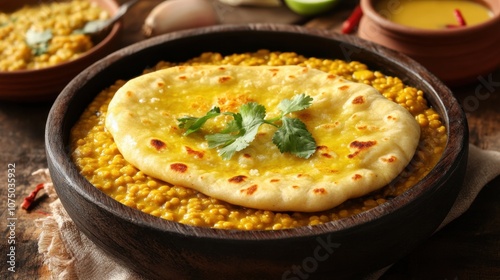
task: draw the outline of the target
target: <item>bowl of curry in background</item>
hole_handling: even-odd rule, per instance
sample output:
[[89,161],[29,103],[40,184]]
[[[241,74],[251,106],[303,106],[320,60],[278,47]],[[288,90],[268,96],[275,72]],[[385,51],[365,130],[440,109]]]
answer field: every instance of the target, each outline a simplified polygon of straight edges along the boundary
[[[120,263],[151,279],[300,279],[307,277],[314,279],[358,279],[364,275],[397,261],[431,236],[446,216],[461,189],[467,163],[468,133],[465,115],[450,90],[438,79],[410,58],[375,44],[350,36],[296,26],[265,24],[227,25],[189,30],[158,36],[117,51],[88,68],[69,83],[56,100],[49,114],[46,127],[46,148],[49,169],[59,198],[77,227],[97,245]],[[102,105],[93,105],[87,109],[99,93],[108,89],[115,90],[124,81],[140,75],[147,69],[151,69],[160,61],[181,62],[200,57],[201,53],[216,52],[223,56],[236,54],[262,52],[263,49],[273,52],[295,53],[308,57],[362,62],[372,69],[400,79],[403,83],[422,90],[429,105],[439,115],[446,134],[446,141],[434,167],[409,189],[396,196],[388,198],[368,209],[322,223],[279,229],[247,229],[235,228],[221,229],[168,220],[125,205],[98,189],[84,176],[71,155],[71,132],[85,111],[92,120],[98,118],[106,111]],[[291,212],[278,215],[293,217]]]
[[[500,67],[500,37],[495,35],[500,28],[500,2],[493,0],[473,0],[473,13],[467,14],[466,10],[459,10],[466,26],[459,26],[459,21],[454,14],[454,8],[450,9],[441,17],[448,23],[438,26],[430,26],[420,27],[417,23],[411,22],[411,16],[406,17],[410,21],[393,19],[393,15],[402,14],[405,8],[405,1],[394,2],[383,0],[362,0],[360,3],[364,14],[359,26],[358,34],[362,38],[401,52],[409,56],[421,64],[443,81],[449,86],[457,86],[469,84],[477,80],[480,76],[489,74]],[[426,16],[420,16],[412,12],[416,22],[418,18],[428,20]],[[418,4],[416,0],[411,5]],[[434,1],[427,1],[429,5]],[[426,11],[434,8],[430,7]]]
[[[73,30],[81,28],[87,21],[101,20],[111,16],[118,11],[118,3],[113,0],[91,0],[53,1],[22,0],[18,1],[1,1],[0,6],[0,14],[4,13],[0,19],[0,34],[2,49],[2,57],[0,57],[0,100],[31,102],[54,100],[68,82],[87,67],[106,55],[117,49],[119,41],[119,32],[121,28],[121,23],[116,23],[105,37],[98,42],[94,42],[87,36],[72,34]],[[38,14],[43,5],[46,16]],[[25,15],[30,14],[21,22],[18,15]],[[24,44],[28,37],[30,37],[30,44]],[[71,4],[60,5],[64,2],[71,2]],[[30,30],[29,26],[36,26]],[[25,10],[20,11],[25,6]]]

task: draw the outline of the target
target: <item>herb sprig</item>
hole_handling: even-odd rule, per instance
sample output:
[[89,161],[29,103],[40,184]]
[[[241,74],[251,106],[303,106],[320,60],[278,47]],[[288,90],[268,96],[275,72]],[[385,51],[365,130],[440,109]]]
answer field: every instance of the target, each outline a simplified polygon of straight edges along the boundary
[[25,36],[26,42],[28,46],[32,49],[34,55],[37,56],[41,55],[47,52],[47,51],[49,47],[49,42],[53,37],[52,31],[50,30],[51,29],[40,32],[33,29],[29,29],[26,33]]
[[211,134],[204,136],[208,143],[209,148],[219,148],[218,153],[223,159],[228,160],[237,152],[242,150],[249,146],[256,136],[259,128],[262,124],[267,124],[272,125],[278,128],[272,139],[273,142],[282,153],[290,153],[298,157],[308,159],[316,150],[316,142],[302,121],[297,118],[288,117],[289,114],[306,109],[311,106],[313,98],[304,94],[299,94],[290,99],[285,99],[280,102],[278,107],[282,113],[277,117],[270,119],[265,119],[266,113],[266,107],[255,102],[246,103],[242,105],[238,113],[228,112],[221,112],[219,107],[214,107],[206,113],[206,115],[200,118],[189,116],[177,119],[179,128],[186,128],[184,135],[188,135],[197,131],[210,119],[214,118],[220,115],[228,115],[234,118],[227,123],[224,129],[219,133]]

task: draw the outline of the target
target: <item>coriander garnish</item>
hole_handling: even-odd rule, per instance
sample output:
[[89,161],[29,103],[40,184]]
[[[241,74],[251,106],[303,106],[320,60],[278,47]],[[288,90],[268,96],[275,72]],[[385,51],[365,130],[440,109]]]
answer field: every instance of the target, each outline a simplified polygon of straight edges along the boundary
[[272,119],[265,119],[266,111],[265,107],[255,102],[246,103],[240,107],[239,113],[227,112],[221,113],[220,108],[216,106],[207,112],[205,116],[199,118],[188,116],[178,119],[178,126],[186,129],[185,135],[198,131],[208,120],[222,114],[232,116],[234,119],[227,123],[225,129],[219,133],[206,135],[205,138],[207,140],[209,148],[219,148],[218,152],[221,157],[226,160],[231,158],[235,152],[245,149],[254,140],[260,125],[265,124],[273,125],[278,128],[272,139],[273,143],[277,146],[282,153],[288,152],[300,158],[309,158],[316,150],[316,142],[304,124],[300,119],[285,116],[291,113],[303,110],[311,106],[313,98],[304,94],[300,94],[294,96],[291,100],[287,99],[282,100],[278,106],[281,112],[280,116]]
[[25,37],[27,45],[32,49],[34,55],[36,56],[41,55],[47,52],[49,46],[49,42],[52,38],[53,36],[51,30],[39,31],[37,31],[31,28],[26,32]]

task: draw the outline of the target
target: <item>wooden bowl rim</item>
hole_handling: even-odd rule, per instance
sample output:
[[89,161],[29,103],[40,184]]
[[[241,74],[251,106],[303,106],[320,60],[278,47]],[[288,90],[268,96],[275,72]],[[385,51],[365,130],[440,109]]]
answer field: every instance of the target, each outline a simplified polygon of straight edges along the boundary
[[[69,184],[85,199],[115,216],[139,226],[153,229],[157,231],[199,238],[254,241],[271,240],[287,238],[291,239],[309,236],[315,236],[335,232],[355,230],[360,226],[379,221],[389,214],[401,209],[422,195],[432,195],[433,188],[441,186],[448,178],[443,176],[451,172],[457,166],[450,166],[443,163],[442,158],[448,158],[455,160],[462,160],[465,156],[467,134],[465,114],[459,105],[449,88],[419,64],[406,56],[402,54],[353,36],[339,34],[334,32],[284,24],[277,24],[258,23],[254,24],[240,24],[224,25],[181,31],[154,37],[119,50],[89,67],[70,82],[58,97],[50,111],[46,126],[46,145],[47,157],[53,160],[54,172],[62,173]],[[63,119],[68,110],[68,106],[80,87],[93,76],[97,76],[101,71],[125,57],[152,47],[180,39],[200,35],[204,36],[232,32],[271,32],[313,36],[348,44],[360,49],[371,53],[389,63],[406,66],[408,72],[417,77],[422,73],[429,79],[423,82],[431,88],[437,91],[440,105],[447,109],[448,114],[442,118],[448,125],[448,139],[455,137],[456,142],[448,142],[441,159],[425,178],[411,189],[384,204],[350,217],[314,226],[306,226],[290,229],[261,231],[257,230],[225,230],[193,226],[165,220],[126,206],[108,196],[96,188],[78,172],[76,166],[71,160],[68,153],[69,149],[64,139],[67,135],[62,135],[61,129],[64,125]],[[448,115],[450,111],[456,114],[460,119],[449,120]],[[376,49],[378,53],[371,51],[368,47]],[[434,179],[434,184],[430,184]]]

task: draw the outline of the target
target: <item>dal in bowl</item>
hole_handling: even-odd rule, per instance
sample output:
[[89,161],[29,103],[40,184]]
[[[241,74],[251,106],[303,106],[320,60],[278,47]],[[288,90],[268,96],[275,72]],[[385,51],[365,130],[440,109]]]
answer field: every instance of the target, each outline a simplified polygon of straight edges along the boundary
[[[58,194],[68,213],[78,226],[89,238],[119,261],[149,278],[160,279],[198,278],[207,279],[238,278],[243,279],[261,279],[298,277],[298,273],[321,279],[357,277],[383,267],[399,259],[432,234],[448,212],[460,189],[467,160],[467,127],[464,114],[451,92],[439,80],[405,56],[355,38],[293,26],[257,24],[251,25],[222,26],[179,32],[150,39],[114,53],[87,70],[72,81],[56,101],[48,118],[46,138],[49,167]],[[268,57],[281,53],[295,62],[313,57],[329,60],[360,61],[364,66],[358,66],[360,79],[378,75],[376,71],[392,77],[399,77],[402,83],[421,90],[430,107],[436,112],[445,131],[446,142],[434,167],[415,182],[411,188],[391,198],[368,204],[367,209],[342,216],[342,210],[325,221],[320,214],[317,219],[303,218],[304,224],[292,224],[299,220],[289,213],[268,215],[269,227],[258,228],[262,223],[254,223],[248,228],[233,225],[223,229],[196,224],[193,218],[184,223],[169,220],[164,213],[145,213],[119,202],[94,186],[72,159],[71,139],[77,139],[70,133],[84,113],[95,120],[105,111],[107,99],[122,85],[124,81],[141,75],[145,69],[150,69],[160,62],[182,63],[209,51],[219,58],[230,57],[234,54],[255,53],[265,49],[270,51]],[[231,212],[228,208],[220,207],[215,216]],[[159,199],[162,205],[174,201]],[[129,167],[124,167],[123,172],[130,172]],[[135,169],[128,175],[133,179]],[[85,209],[86,215],[81,215],[81,209]],[[347,70],[346,75],[353,75]]]
[[89,36],[81,34],[78,30],[82,28],[85,23],[110,17],[118,10],[118,4],[113,0],[92,0],[48,1],[24,0],[20,1],[1,1],[0,6],[0,47],[2,51],[0,58],[0,100],[37,102],[54,99],[68,82],[88,66],[116,49],[119,39],[120,23],[115,24],[108,34],[100,42],[93,42]]

